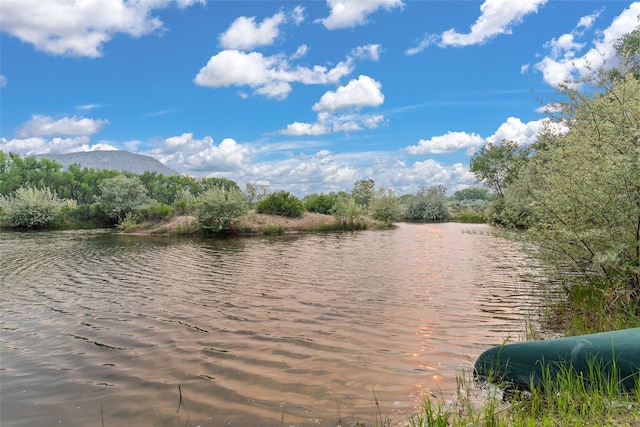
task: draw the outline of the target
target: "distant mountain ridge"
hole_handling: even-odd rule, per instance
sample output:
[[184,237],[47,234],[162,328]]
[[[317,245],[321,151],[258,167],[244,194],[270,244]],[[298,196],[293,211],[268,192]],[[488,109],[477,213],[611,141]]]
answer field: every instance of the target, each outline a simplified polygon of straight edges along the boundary
[[81,168],[108,169],[134,173],[140,175],[146,172],[155,172],[167,176],[178,175],[178,172],[168,167],[159,161],[151,157],[124,151],[117,151],[101,151],[79,152],[60,154],[41,154],[34,156],[37,158],[46,158],[57,162],[62,165],[65,169],[74,164],[79,164]]

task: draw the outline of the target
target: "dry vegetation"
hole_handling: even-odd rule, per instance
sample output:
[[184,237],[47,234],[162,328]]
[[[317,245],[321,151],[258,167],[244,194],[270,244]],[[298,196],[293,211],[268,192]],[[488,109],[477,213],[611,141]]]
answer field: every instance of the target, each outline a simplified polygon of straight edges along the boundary
[[[293,218],[276,215],[259,214],[252,210],[232,223],[232,234],[250,235],[295,233],[313,230],[323,226],[334,224],[335,220],[333,216],[318,213],[306,212],[301,218]],[[177,216],[165,221],[144,223],[120,231],[135,235],[179,235],[196,234],[201,231],[194,216]],[[376,228],[379,224],[372,219],[363,217],[362,219],[370,228]]]

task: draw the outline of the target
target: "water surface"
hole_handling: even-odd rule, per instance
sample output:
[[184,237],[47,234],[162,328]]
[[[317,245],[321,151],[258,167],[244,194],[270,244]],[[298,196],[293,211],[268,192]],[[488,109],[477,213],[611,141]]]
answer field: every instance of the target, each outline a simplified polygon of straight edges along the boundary
[[524,318],[535,309],[536,298],[525,280],[532,264],[514,243],[492,236],[489,225],[447,224],[401,224],[392,230],[349,233],[210,240],[138,237],[91,231],[24,233],[0,233],[1,326],[0,345],[0,425],[5,426],[118,426],[235,426],[258,425],[334,426],[358,420],[375,421],[379,412],[395,421],[414,413],[424,391],[446,396],[455,390],[457,373],[471,368],[477,356],[488,347],[522,335]]

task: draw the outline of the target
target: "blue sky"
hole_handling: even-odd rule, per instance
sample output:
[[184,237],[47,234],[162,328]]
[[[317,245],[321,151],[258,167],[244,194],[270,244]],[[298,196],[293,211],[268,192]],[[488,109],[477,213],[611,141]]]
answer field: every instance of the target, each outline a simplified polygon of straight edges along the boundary
[[544,123],[543,103],[552,101],[557,83],[586,73],[586,64],[615,66],[613,43],[639,25],[640,2],[621,1],[515,0],[458,1],[340,0],[315,1],[95,0],[1,0],[0,5],[0,95],[0,150],[25,154],[117,149],[153,156],[178,172],[198,177],[212,176],[265,185],[272,191],[286,190],[300,196],[313,192],[350,191],[355,180],[372,178],[378,187],[391,188],[398,194],[414,193],[422,186],[446,185],[450,193],[475,183],[468,169],[471,155],[484,144],[506,139],[529,145]]

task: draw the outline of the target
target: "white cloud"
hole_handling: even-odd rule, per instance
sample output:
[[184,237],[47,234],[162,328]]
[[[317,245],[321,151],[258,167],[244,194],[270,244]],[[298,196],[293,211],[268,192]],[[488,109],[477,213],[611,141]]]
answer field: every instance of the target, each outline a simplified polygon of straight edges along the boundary
[[[489,143],[500,144],[504,140],[513,141],[517,142],[520,146],[527,146],[536,142],[538,136],[545,126],[549,126],[559,133],[565,132],[560,125],[550,123],[549,119],[545,118],[524,123],[518,117],[509,117],[505,122],[501,124],[493,134],[485,138],[475,133],[457,132],[448,131],[445,135],[435,136],[429,139],[421,139],[417,145],[409,146],[404,149],[412,155],[438,154],[451,153],[459,150],[466,149],[465,153],[468,155],[474,154],[480,147]],[[549,106],[550,110],[554,106]]]
[[357,80],[352,80],[345,86],[341,86],[335,91],[327,91],[321,98],[312,108],[315,111],[333,111],[350,108],[374,107],[381,105],[384,101],[384,96],[381,91],[381,84],[375,80],[365,75],[360,75]]
[[8,80],[6,76],[2,74],[0,74],[0,87],[6,87],[8,83]]
[[327,0],[327,5],[331,10],[330,15],[326,18],[319,20],[327,29],[332,30],[337,29],[350,28],[367,23],[368,16],[373,13],[382,8],[388,11],[392,9],[405,6],[401,0],[372,0],[362,1],[340,0]]
[[236,19],[225,33],[221,34],[219,38],[221,46],[226,49],[242,49],[249,50],[260,46],[264,46],[272,44],[279,34],[279,26],[286,21],[285,15],[282,11],[270,17],[265,19],[259,24],[256,24],[255,17],[249,17],[241,16]]
[[85,118],[76,116],[66,117],[56,120],[51,117],[35,115],[23,126],[18,130],[17,135],[20,138],[27,138],[36,136],[51,136],[55,135],[76,136],[89,135],[97,133],[108,121],[106,120]]
[[147,152],[143,153],[154,157],[170,167],[182,172],[194,173],[228,171],[242,167],[246,158],[250,155],[250,149],[230,138],[223,139],[219,145],[215,144],[213,138],[209,136],[200,139],[194,138],[193,133],[184,133],[181,135],[167,138]]
[[367,45],[361,46],[354,48],[351,52],[351,56],[356,58],[363,59],[370,59],[374,61],[378,61],[380,56],[381,50],[381,45],[377,44],[371,44]]
[[309,47],[305,44],[301,44],[297,49],[291,56],[291,59],[298,59],[303,57],[307,54]]
[[114,146],[104,143],[100,143],[92,145],[89,144],[89,136],[80,136],[69,138],[58,138],[47,139],[40,137],[18,138],[8,140],[5,138],[0,138],[0,151],[8,152],[12,152],[23,155],[31,155],[53,153],[66,153],[82,151],[109,150],[118,150]]
[[[331,84],[336,83],[343,77],[350,74],[354,68],[355,59],[377,59],[379,54],[379,45],[369,45],[356,48],[348,55],[346,59],[336,64],[333,68],[317,65],[310,68],[291,65],[284,55],[265,56],[258,52],[245,52],[238,50],[224,50],[211,57],[206,65],[200,69],[194,80],[197,85],[208,87],[251,86],[256,94],[276,99],[285,99],[292,90],[291,83],[312,84]],[[292,58],[297,59],[299,55],[306,52],[306,46],[298,49]]]
[[163,29],[163,23],[159,18],[151,15],[152,10],[176,5],[183,8],[199,3],[205,4],[205,0],[181,0],[129,1],[121,0],[76,2],[64,0],[30,1],[26,6],[24,0],[1,0],[0,5],[0,28],[5,32],[27,43],[33,44],[36,49],[51,54],[93,58],[102,56],[102,45],[120,33],[138,37]]
[[450,153],[462,149],[475,149],[485,144],[485,139],[479,135],[474,133],[458,132],[450,132],[446,133],[448,134],[433,137],[429,139],[423,139],[419,140],[418,145],[410,146],[406,148],[407,152],[412,155],[427,154],[437,154]]
[[81,110],[86,111],[91,110],[102,107],[102,105],[100,104],[87,104],[83,105],[79,105],[75,107],[77,110]]
[[486,138],[488,143],[499,144],[504,140],[517,142],[521,146],[527,146],[536,142],[538,135],[542,130],[547,119],[542,119],[523,123],[519,118],[513,117],[509,117],[505,123],[501,124],[494,134]]
[[536,64],[536,68],[542,72],[544,80],[551,85],[556,86],[569,80],[585,76],[593,69],[604,65],[609,68],[617,65],[614,45],[622,36],[637,27],[640,13],[640,2],[634,2],[617,17],[613,21],[610,26],[600,33],[593,43],[592,47],[585,53],[581,55],[581,50],[585,47],[584,43],[577,42],[576,38],[582,36],[582,29],[593,25],[593,21],[599,16],[599,12],[582,18],[572,33],[564,34],[548,42],[546,46],[549,50],[549,54]]
[[293,22],[295,25],[299,25],[303,23],[305,19],[305,15],[304,14],[305,8],[299,5],[295,7],[294,8],[290,14],[290,18]]
[[538,8],[545,4],[548,0],[485,0],[481,6],[481,14],[476,21],[470,28],[470,32],[466,34],[460,33],[453,29],[448,30],[439,35],[426,34],[422,41],[416,47],[408,49],[405,53],[411,55],[418,53],[430,45],[435,44],[441,47],[454,46],[458,47],[472,45],[482,44],[494,37],[501,34],[511,34],[511,28],[520,23],[527,14],[537,12]]
[[289,124],[285,130],[280,131],[280,133],[288,135],[298,136],[305,135],[321,135],[326,134],[331,132],[331,128],[323,124],[317,123],[313,124],[300,122],[296,122]]

